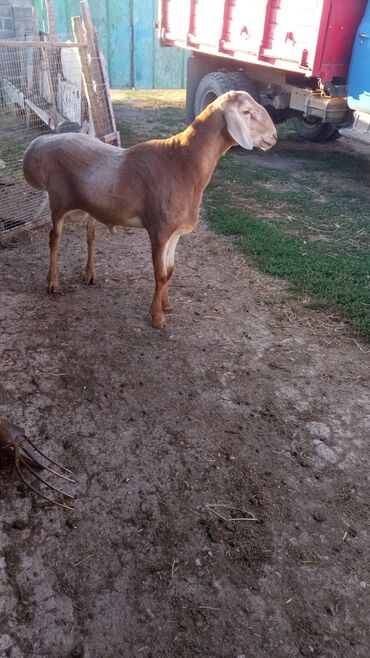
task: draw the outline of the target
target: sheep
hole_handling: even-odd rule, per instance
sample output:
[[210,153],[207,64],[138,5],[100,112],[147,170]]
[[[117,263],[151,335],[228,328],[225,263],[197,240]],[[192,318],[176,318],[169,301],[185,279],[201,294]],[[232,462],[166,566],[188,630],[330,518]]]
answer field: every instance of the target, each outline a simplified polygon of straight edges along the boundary
[[193,230],[197,223],[203,191],[209,182],[219,158],[237,144],[250,151],[254,147],[268,151],[276,142],[277,136],[275,127],[267,111],[246,92],[229,91],[207,106],[184,131],[166,139],[157,139],[140,143],[128,149],[122,149],[104,143],[86,134],[67,133],[36,138],[29,146],[24,155],[23,168],[25,178],[32,187],[47,191],[50,205],[52,224],[50,235],[50,264],[47,279],[49,292],[56,292],[58,288],[57,251],[65,216],[77,210],[84,212],[87,218],[87,234],[88,256],[86,274],[88,283],[95,283],[94,249],[96,219],[104,224],[113,232],[116,226],[145,228],[149,234],[154,269],[155,289],[150,309],[151,320],[154,327],[161,328],[165,325],[164,311],[172,309],[168,293],[169,281],[174,269],[175,251],[180,236]]

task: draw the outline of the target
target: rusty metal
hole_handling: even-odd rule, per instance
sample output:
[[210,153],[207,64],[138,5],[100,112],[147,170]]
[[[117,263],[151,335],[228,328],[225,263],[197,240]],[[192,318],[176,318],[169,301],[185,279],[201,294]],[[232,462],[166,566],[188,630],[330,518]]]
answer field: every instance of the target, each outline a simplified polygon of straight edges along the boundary
[[[42,491],[36,488],[25,476],[25,472],[29,474],[45,485],[46,488],[59,494],[63,498],[73,499],[72,495],[62,490],[55,486],[49,481],[40,476],[37,471],[44,470],[48,473],[71,483],[75,483],[75,480],[65,474],[73,475],[71,471],[58,463],[43,453],[27,436],[23,428],[4,418],[0,418],[0,452],[8,453],[13,463],[15,470],[19,477],[26,487],[34,492],[41,497],[54,505],[66,509],[73,510],[74,508],[64,502],[51,497]],[[61,473],[49,466],[50,463],[55,466],[63,472]]]

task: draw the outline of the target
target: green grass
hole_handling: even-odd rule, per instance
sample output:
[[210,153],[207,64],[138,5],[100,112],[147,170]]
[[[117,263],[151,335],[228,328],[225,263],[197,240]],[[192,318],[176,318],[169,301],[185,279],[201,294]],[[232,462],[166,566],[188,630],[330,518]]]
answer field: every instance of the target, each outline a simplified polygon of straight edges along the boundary
[[369,256],[356,255],[352,258],[340,257],[329,253],[326,244],[312,242],[308,243],[292,235],[287,234],[279,227],[257,217],[234,208],[227,208],[218,206],[207,213],[210,226],[219,233],[238,236],[237,244],[243,252],[253,257],[263,270],[273,275],[283,277],[291,281],[299,292],[309,291],[319,297],[310,305],[315,308],[330,306],[340,311],[353,322],[354,327],[365,337],[370,338],[370,281]]
[[[370,243],[370,196],[345,186],[349,180],[348,175],[344,181],[322,178],[322,170],[316,169],[314,175],[302,171],[298,173],[264,168],[253,159],[251,163],[246,160],[228,156],[220,164],[215,178],[209,189],[214,191],[208,198],[219,205],[224,197],[225,187],[232,195],[232,202],[228,199],[228,205],[235,204],[242,208],[252,208],[258,211],[262,218],[268,218],[285,231],[300,237],[302,240],[326,242],[328,251],[337,255],[350,255],[357,251],[369,253]],[[223,187],[221,194],[214,188]]]
[[[349,320],[356,331],[365,338],[370,339],[370,196],[367,190],[366,183],[370,160],[354,154],[347,154],[337,149],[330,155],[331,145],[319,145],[315,153],[315,145],[300,147],[300,139],[290,136],[289,156],[285,142],[280,144],[276,155],[284,157],[284,168],[273,168],[268,154],[252,154],[248,157],[231,152],[222,160],[205,196],[205,216],[211,227],[220,233],[237,236],[237,244],[242,251],[250,256],[265,272],[287,279],[298,292],[308,292],[314,296],[310,305],[314,308],[329,307],[336,310]],[[314,171],[309,165],[315,161]],[[333,166],[328,169],[329,160]]]

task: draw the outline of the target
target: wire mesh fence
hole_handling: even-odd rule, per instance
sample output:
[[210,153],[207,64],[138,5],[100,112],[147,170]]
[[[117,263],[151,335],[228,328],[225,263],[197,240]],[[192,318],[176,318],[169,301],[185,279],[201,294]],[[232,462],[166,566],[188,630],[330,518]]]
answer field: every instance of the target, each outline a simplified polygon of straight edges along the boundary
[[3,235],[18,228],[45,221],[48,217],[48,212],[41,202],[44,193],[31,189],[24,180],[22,170],[23,155],[30,142],[38,136],[53,132],[80,131],[89,120],[89,112],[83,86],[78,48],[69,43],[64,46],[60,42],[43,41],[37,42],[17,39],[10,45],[0,46],[0,233]]
[[16,31],[19,36],[9,39],[0,39],[0,240],[16,230],[44,223],[49,217],[48,205],[45,201],[46,193],[31,189],[23,178],[22,163],[25,150],[32,140],[41,135],[65,132],[86,132],[110,144],[119,145],[119,135],[116,130],[105,63],[98,45],[96,32],[92,22],[87,0],[80,0],[81,18],[77,16],[72,19],[73,36],[57,37],[53,28],[49,36],[39,32],[37,14],[31,7],[22,17],[29,19],[26,23],[19,24]]

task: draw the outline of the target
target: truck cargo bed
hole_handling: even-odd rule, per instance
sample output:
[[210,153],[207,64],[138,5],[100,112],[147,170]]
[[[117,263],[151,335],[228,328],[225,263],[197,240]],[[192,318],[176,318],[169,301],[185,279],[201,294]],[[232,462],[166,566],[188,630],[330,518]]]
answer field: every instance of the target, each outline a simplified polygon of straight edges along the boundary
[[162,0],[160,14],[160,40],[163,45],[171,46],[176,45],[190,50],[248,63],[272,67],[299,74],[304,77],[315,77],[325,84],[337,79],[346,80],[354,36],[366,6],[366,0],[279,0],[183,0]]

